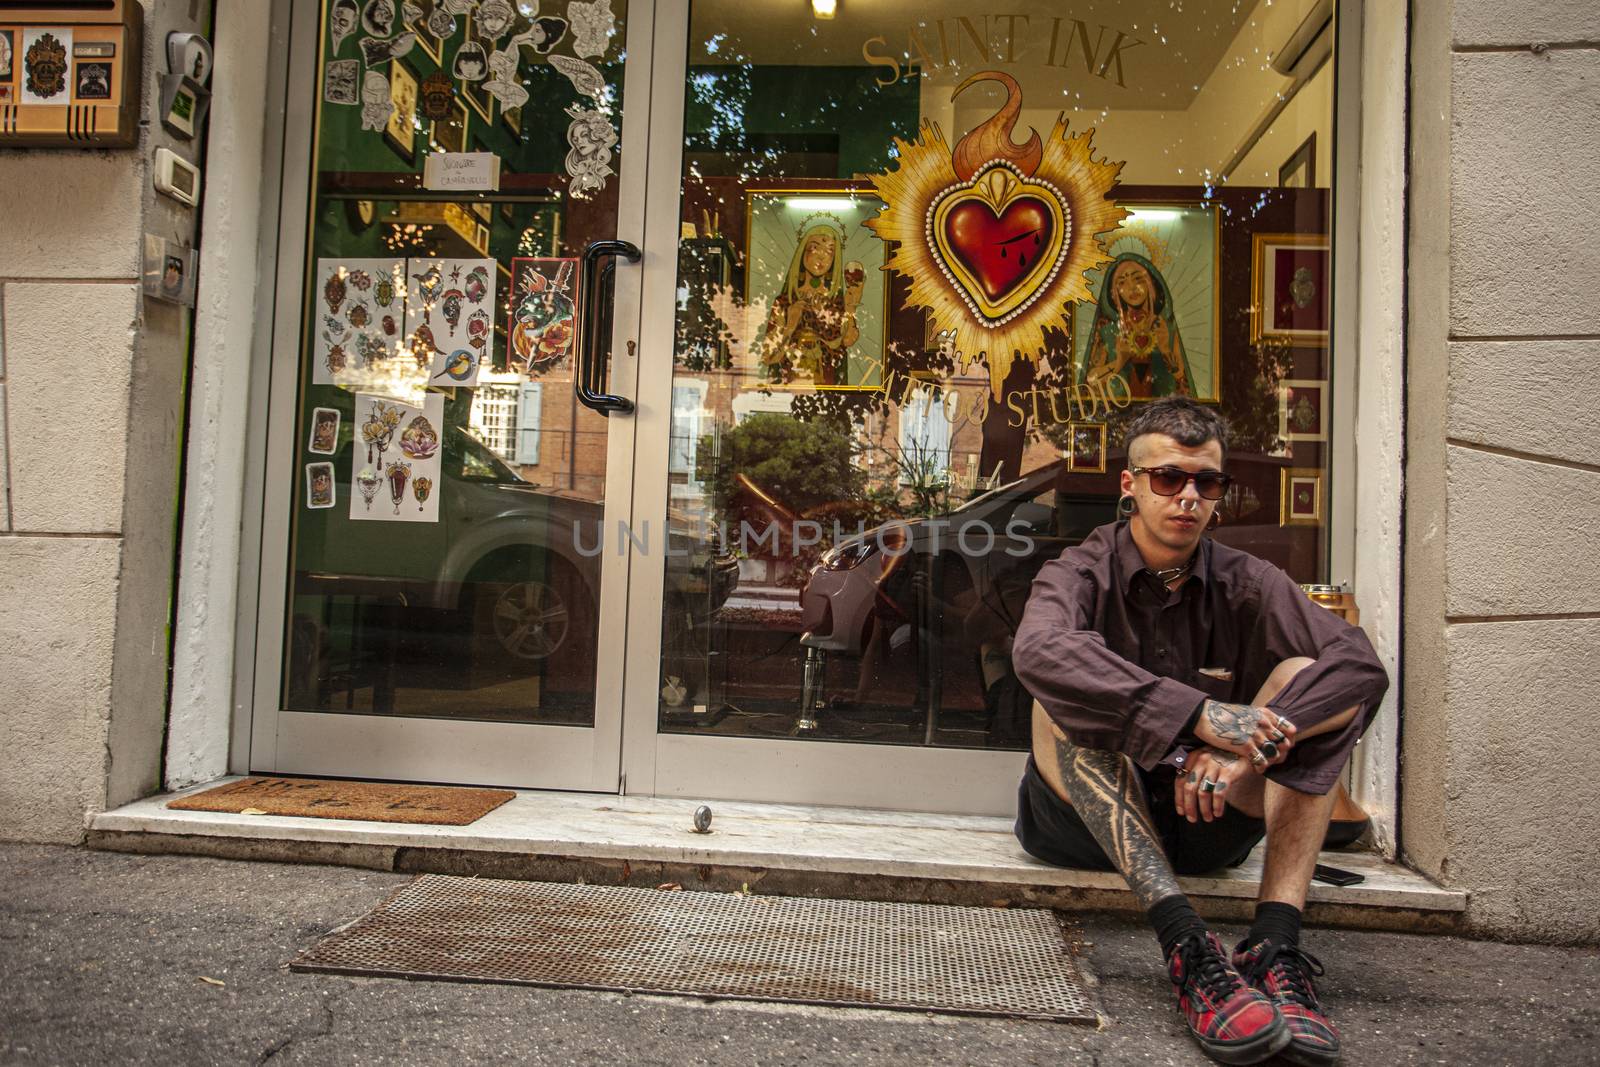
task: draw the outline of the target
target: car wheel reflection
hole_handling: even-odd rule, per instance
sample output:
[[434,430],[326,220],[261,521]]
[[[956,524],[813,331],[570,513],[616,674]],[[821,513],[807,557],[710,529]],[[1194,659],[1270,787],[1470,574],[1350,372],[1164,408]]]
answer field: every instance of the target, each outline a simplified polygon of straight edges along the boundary
[[558,651],[566,641],[571,628],[571,614],[567,602],[556,588],[541,581],[529,580],[501,586],[495,601],[492,617],[495,635],[502,649],[511,656],[528,661],[544,660]]

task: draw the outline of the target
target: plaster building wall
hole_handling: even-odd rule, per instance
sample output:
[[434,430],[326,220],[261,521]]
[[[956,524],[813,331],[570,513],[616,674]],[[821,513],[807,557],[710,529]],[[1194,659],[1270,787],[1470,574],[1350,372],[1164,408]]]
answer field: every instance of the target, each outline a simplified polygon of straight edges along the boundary
[[1600,165],[1600,8],[1588,0],[1510,5],[1491,0],[1413,5],[1410,305],[1402,844],[1406,858],[1447,885],[1471,890],[1470,919],[1484,933],[1558,940],[1596,940],[1600,890],[1592,876],[1592,857],[1600,839],[1600,806],[1593,801],[1594,730],[1600,723],[1600,591],[1589,577],[1600,560],[1600,452],[1592,430],[1600,410],[1592,375],[1600,355],[1600,308],[1591,281],[1600,267],[1600,205],[1593,178]]
[[193,213],[155,197],[147,163],[161,143],[192,159],[194,144],[176,145],[149,117],[155,72],[165,69],[164,38],[171,29],[196,29],[200,6],[145,0],[143,131],[137,148],[110,150],[0,150],[0,188],[5,189],[6,224],[0,227],[0,482],[7,494],[0,516],[0,758],[0,838],[63,842],[81,840],[86,814],[152,792],[158,784],[165,705],[168,612],[189,313],[170,305],[145,304],[140,294],[141,235],[147,231],[186,241],[194,237]]

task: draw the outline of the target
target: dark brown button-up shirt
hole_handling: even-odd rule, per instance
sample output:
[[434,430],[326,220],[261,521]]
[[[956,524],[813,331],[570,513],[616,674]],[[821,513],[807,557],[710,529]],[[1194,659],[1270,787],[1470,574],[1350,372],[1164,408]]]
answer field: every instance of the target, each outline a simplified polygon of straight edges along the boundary
[[1348,727],[1294,744],[1285,762],[1267,771],[1268,777],[1304,792],[1325,793],[1332,787],[1388,686],[1387,676],[1364,633],[1311,601],[1281,569],[1248,554],[1202,537],[1193,573],[1175,590],[1170,590],[1147,568],[1125,522],[1104,526],[1040,570],[1015,638],[1013,660],[1018,677],[1067,736],[1084,747],[1124,752],[1147,772],[1160,764],[1181,766],[1187,748],[1197,743],[1185,731],[1205,699],[1250,704],[1273,669],[1286,658],[1307,656],[1316,662],[1300,671],[1267,706],[1300,727],[1309,727],[1357,704],[1362,708]]

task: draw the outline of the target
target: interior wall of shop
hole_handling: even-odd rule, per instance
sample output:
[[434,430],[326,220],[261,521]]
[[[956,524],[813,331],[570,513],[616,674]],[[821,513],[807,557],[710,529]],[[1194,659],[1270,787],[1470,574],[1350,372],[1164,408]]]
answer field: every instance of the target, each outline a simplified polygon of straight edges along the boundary
[[153,192],[149,161],[158,145],[193,159],[197,144],[177,142],[151,117],[154,73],[166,69],[163,41],[170,30],[204,30],[210,4],[144,1],[143,130],[137,148],[108,150],[0,150],[6,222],[0,229],[0,481],[6,496],[0,515],[0,795],[0,838],[74,843],[83,837],[85,814],[147,794],[158,787],[168,661],[168,608],[174,555],[180,436],[190,311],[140,297],[141,238],[146,231],[187,243],[194,238],[195,213]]
[[1600,204],[1593,177],[1600,167],[1600,8],[1588,0],[1551,0],[1513,5],[1491,0],[1413,4],[1409,344],[1402,846],[1408,860],[1448,886],[1471,889],[1469,918],[1485,934],[1580,942],[1599,940],[1600,884],[1593,878],[1593,856],[1600,843],[1600,808],[1593,796],[1596,708],[1600,701],[1600,587],[1590,578],[1600,561],[1600,450],[1594,432],[1600,401],[1591,379],[1600,355],[1600,310],[1591,281],[1600,270]]

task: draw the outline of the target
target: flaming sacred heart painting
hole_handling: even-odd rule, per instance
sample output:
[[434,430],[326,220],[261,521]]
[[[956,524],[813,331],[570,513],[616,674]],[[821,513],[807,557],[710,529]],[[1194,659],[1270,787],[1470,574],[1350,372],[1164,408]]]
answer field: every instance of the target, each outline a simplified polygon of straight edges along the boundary
[[979,82],[997,82],[1007,91],[1006,101],[993,116],[963,137],[952,152],[937,124],[925,120],[915,144],[896,139],[898,166],[870,179],[889,207],[866,224],[896,249],[887,266],[911,280],[909,304],[927,309],[937,331],[950,332],[963,370],[985,352],[993,391],[997,396],[1015,358],[1038,359],[1044,347],[1046,328],[1067,329],[1073,303],[1093,299],[1084,274],[1110,260],[1097,237],[1117,228],[1128,213],[1110,198],[1123,164],[1093,159],[1091,130],[1069,137],[1065,120],[1059,118],[1044,140],[1035,131],[1020,145],[1011,138],[1023,100],[1018,82],[1000,71],[975,73],[954,90],[952,99]]

